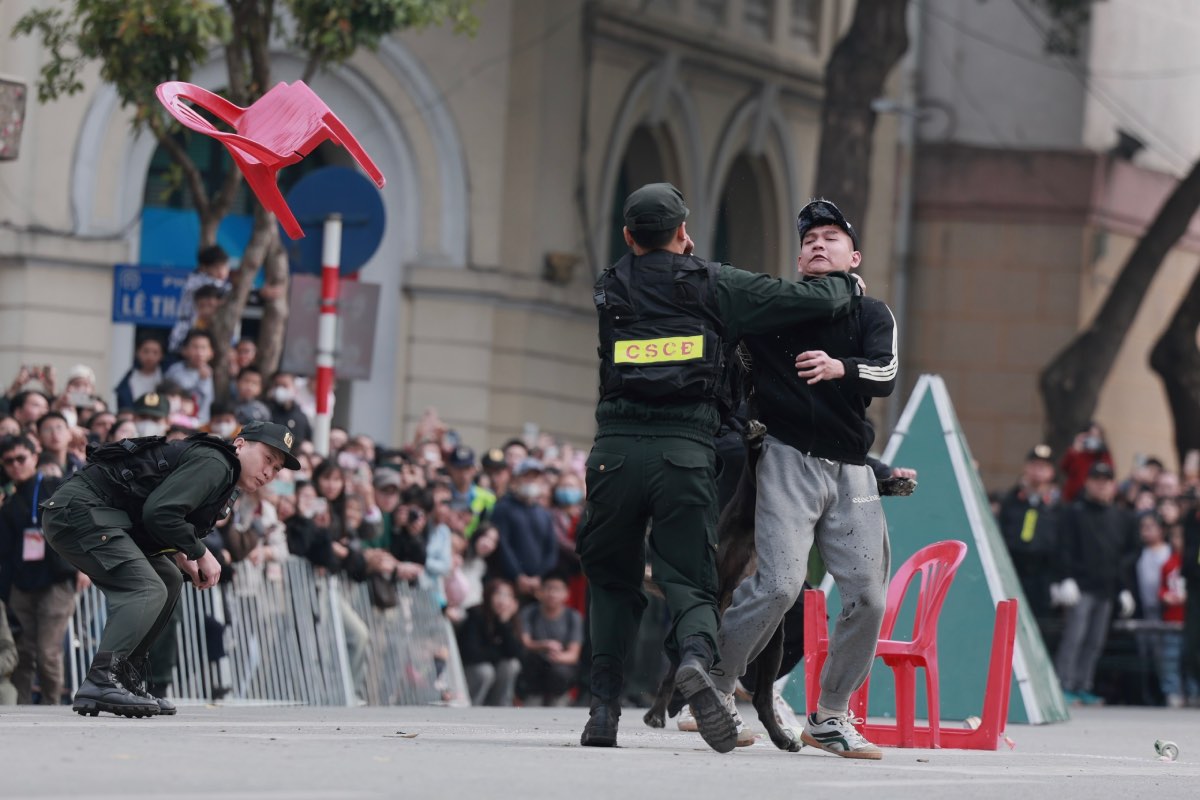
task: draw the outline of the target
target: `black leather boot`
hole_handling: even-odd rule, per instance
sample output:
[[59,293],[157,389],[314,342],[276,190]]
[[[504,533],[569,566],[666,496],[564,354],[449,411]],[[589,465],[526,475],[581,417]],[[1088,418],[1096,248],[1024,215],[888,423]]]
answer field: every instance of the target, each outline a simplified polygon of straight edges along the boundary
[[120,662],[123,669],[121,677],[123,685],[134,695],[145,700],[155,702],[158,706],[160,715],[175,715],[177,710],[173,703],[163,697],[158,696],[160,690],[150,683],[151,669],[148,656],[140,659],[130,659]]
[[737,742],[737,726],[734,718],[725,704],[724,698],[712,682],[708,672],[713,662],[713,646],[706,637],[694,635],[686,638],[682,643],[680,653],[680,662],[676,678],[676,686],[691,708],[701,735],[705,742],[717,752],[726,753],[734,749]]
[[590,681],[591,691],[590,717],[581,735],[581,745],[595,747],[611,747],[616,746],[618,724],[621,713],[620,697],[623,685],[623,677],[620,668],[607,664],[593,664]]
[[146,717],[159,715],[159,707],[157,703],[131,693],[122,682],[122,676],[127,668],[123,658],[107,651],[97,653],[91,664],[88,674],[75,695],[72,710],[82,715],[96,716],[103,711],[127,717]]

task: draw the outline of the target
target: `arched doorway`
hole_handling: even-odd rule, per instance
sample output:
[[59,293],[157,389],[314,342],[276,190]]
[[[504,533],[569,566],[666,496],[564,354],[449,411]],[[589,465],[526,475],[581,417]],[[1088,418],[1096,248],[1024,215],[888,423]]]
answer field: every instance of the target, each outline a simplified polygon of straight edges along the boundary
[[665,181],[677,184],[679,172],[666,134],[642,124],[631,135],[615,179],[610,214],[610,234],[607,264],[611,264],[620,258],[627,250],[622,231],[624,225],[623,212],[624,202],[629,193],[647,183]]
[[765,162],[761,157],[752,157],[743,153],[737,156],[730,166],[718,199],[712,256],[716,260],[726,262],[743,269],[791,277],[790,265],[782,264],[778,248],[779,234],[772,225],[778,214],[778,205]]

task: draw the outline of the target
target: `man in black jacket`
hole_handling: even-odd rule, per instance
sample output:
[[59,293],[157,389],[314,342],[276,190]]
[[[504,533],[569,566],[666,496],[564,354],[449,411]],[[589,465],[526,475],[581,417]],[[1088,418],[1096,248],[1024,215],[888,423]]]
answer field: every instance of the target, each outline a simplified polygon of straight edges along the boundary
[[1059,491],[1054,484],[1055,468],[1050,447],[1039,443],[1027,455],[1020,480],[1001,500],[997,521],[1030,609],[1041,626],[1052,613],[1049,587],[1057,577],[1055,573],[1059,547],[1056,525],[1056,518],[1059,508]]
[[1136,551],[1137,534],[1131,515],[1113,504],[1116,490],[1112,466],[1098,461],[1089,470],[1081,495],[1059,515],[1061,583],[1051,588],[1052,597],[1067,609],[1063,631],[1055,659],[1055,665],[1065,697],[1069,703],[1098,704],[1103,700],[1091,692],[1096,665],[1107,639],[1114,599],[1120,602],[1120,617],[1127,618],[1134,612],[1135,604],[1128,576],[1132,573],[1130,562]]
[[32,703],[31,685],[35,670],[39,678],[42,705],[58,705],[63,689],[63,637],[75,608],[76,570],[45,543],[36,504],[56,491],[60,480],[44,477],[37,471],[37,458],[34,444],[23,436],[6,438],[0,444],[0,456],[6,475],[14,484],[14,493],[0,508],[0,600],[7,602],[23,628],[18,642],[19,662],[12,676],[20,704]]
[[501,577],[514,583],[518,598],[534,598],[540,588],[542,578],[557,566],[559,545],[553,529],[553,518],[540,500],[546,492],[543,463],[533,458],[523,458],[513,471],[513,480],[507,493],[497,501],[493,509],[491,521],[499,532],[499,542],[496,561]]
[[[742,582],[722,620],[719,644],[721,659],[712,670],[715,686],[729,698],[748,661],[760,653],[803,589],[811,547],[815,543],[842,596],[844,609],[833,635],[816,712],[808,717],[801,738],[805,743],[847,758],[880,759],[879,749],[859,735],[849,719],[848,700],[869,673],[882,619],[891,556],[876,478],[866,459],[875,434],[864,416],[872,397],[889,396],[895,384],[897,339],[893,315],[883,302],[865,296],[852,314],[834,321],[804,322],[772,334],[745,337],[754,362],[753,377],[759,418],[768,429],[757,471],[756,545],[758,561],[757,572]],[[862,257],[854,229],[833,204],[819,199],[802,209],[796,222],[802,245],[798,265],[802,282],[858,267]]]

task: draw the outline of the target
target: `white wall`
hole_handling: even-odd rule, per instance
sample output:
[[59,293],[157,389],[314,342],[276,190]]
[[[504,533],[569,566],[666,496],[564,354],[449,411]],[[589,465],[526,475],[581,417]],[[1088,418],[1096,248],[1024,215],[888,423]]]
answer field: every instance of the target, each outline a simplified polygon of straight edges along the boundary
[[1079,147],[1083,117],[1083,89],[1077,78],[1058,59],[1044,53],[1043,36],[1020,8],[1032,5],[1025,0],[987,0],[983,2],[958,0],[925,0],[921,65],[921,96],[928,113],[919,130],[924,140],[949,141],[982,146],[1021,149],[1067,149]]
[[1200,0],[1108,0],[1094,5],[1090,79],[1091,89],[1087,98],[1083,139],[1086,147],[1106,151],[1116,140],[1115,130],[1119,127],[1139,137],[1147,146],[1135,160],[1140,165],[1174,174],[1183,174],[1200,153],[1200,52],[1195,45],[1200,38]]

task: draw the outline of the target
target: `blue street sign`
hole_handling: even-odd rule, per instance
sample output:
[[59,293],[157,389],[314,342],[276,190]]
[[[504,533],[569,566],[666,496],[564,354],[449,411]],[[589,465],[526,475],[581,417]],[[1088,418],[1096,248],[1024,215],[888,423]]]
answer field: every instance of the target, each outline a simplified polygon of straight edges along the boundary
[[154,327],[170,328],[175,324],[178,314],[178,307],[189,272],[178,268],[165,268],[120,264],[114,266],[112,321]]
[[280,236],[288,256],[291,271],[296,273],[321,274],[323,227],[326,218],[333,213],[340,213],[343,219],[342,250],[340,261],[340,276],[345,277],[353,275],[373,256],[383,237],[386,219],[382,197],[378,189],[369,179],[352,169],[344,167],[323,167],[305,175],[288,193],[285,199],[305,234],[305,238],[294,240]]

